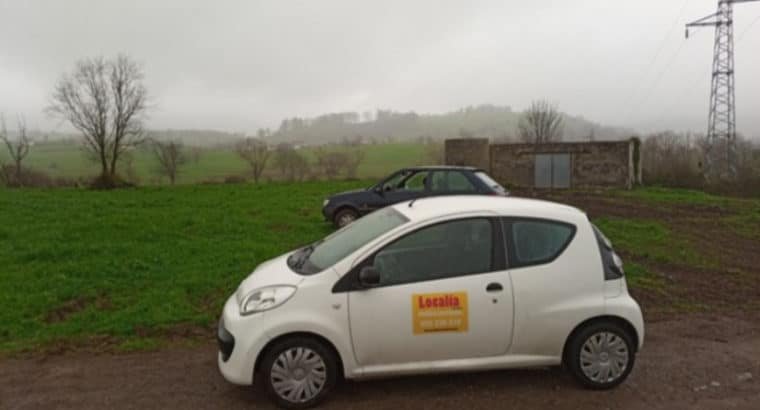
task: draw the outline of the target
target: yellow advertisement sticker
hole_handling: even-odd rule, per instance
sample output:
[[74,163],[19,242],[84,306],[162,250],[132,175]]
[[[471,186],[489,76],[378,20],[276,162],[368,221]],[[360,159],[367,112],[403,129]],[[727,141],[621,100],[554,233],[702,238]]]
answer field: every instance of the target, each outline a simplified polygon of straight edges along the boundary
[[468,301],[466,292],[446,292],[444,293],[412,294],[412,301],[413,327],[413,334],[421,334],[443,332],[468,332]]

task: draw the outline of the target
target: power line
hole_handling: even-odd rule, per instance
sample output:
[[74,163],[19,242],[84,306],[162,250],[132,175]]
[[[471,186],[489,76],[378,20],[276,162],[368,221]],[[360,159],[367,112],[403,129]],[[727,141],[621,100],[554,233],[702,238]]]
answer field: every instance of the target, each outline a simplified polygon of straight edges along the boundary
[[652,93],[660,82],[664,76],[669,70],[676,59],[680,54],[684,47],[687,41],[682,41],[679,45],[678,49],[675,52],[667,62],[663,68],[655,78],[655,79],[648,88],[642,99],[640,99],[637,103],[630,106],[629,113],[633,111],[638,111],[641,106],[649,99]]
[[744,37],[753,27],[759,20],[760,22],[760,15],[759,15],[743,30],[737,38],[736,43],[737,45]]
[[[680,19],[688,4],[692,0],[685,0],[678,12],[674,22],[666,33],[665,37],[661,40],[653,57],[645,69],[641,72],[641,76],[634,83],[634,87],[631,91],[626,99],[625,107],[630,107],[635,97],[641,87],[641,83],[645,80],[654,65],[664,49],[668,39],[670,38],[673,32],[680,22]],[[626,116],[630,116],[630,108],[629,108]]]
[[[653,126],[661,122],[665,115],[669,113],[687,97],[691,97],[698,89],[696,87],[700,81],[701,77],[701,69],[697,66],[692,66],[692,69],[687,76],[682,77],[689,79],[687,87],[679,89],[677,93],[672,93],[672,97],[664,110],[659,110],[660,114],[653,120],[645,124]],[[745,36],[753,27],[756,23],[760,22],[760,15],[748,25],[745,28],[736,39],[735,44],[736,45],[740,44]]]

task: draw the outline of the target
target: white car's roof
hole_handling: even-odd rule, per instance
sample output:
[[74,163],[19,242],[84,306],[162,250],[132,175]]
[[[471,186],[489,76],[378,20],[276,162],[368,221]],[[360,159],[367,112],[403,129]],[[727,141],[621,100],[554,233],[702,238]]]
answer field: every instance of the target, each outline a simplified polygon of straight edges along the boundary
[[553,219],[563,221],[576,221],[580,218],[587,219],[585,213],[578,209],[567,205],[548,201],[531,199],[526,198],[478,195],[465,195],[461,196],[445,196],[422,198],[412,201],[407,201],[394,205],[395,209],[403,214],[412,221],[419,221],[458,214],[468,214],[482,212],[510,216]]

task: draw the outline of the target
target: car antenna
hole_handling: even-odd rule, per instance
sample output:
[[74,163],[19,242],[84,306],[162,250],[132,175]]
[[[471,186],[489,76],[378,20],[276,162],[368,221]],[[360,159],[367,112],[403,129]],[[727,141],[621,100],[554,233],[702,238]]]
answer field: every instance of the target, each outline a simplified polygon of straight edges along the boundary
[[413,208],[412,207],[414,203],[418,198],[415,198],[411,200],[408,206],[409,208]]

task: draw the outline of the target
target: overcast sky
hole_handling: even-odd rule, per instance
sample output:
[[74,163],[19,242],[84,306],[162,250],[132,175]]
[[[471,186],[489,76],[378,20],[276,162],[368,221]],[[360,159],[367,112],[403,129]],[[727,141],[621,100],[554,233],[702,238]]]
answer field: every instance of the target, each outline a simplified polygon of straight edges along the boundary
[[[683,24],[715,12],[718,0],[532,0],[459,1],[321,0],[305,1],[107,0],[0,0],[0,113],[25,115],[30,128],[66,129],[42,113],[56,79],[82,57],[128,53],[144,66],[147,85],[156,107],[151,113],[148,125],[154,128],[203,128],[249,132],[259,127],[276,127],[285,116],[311,116],[334,111],[361,111],[385,108],[423,113],[455,110],[463,106],[490,103],[522,109],[534,98],[547,98],[560,104],[561,110],[609,125],[625,126],[644,131],[666,128],[697,131],[706,130],[713,29],[701,29],[685,41]],[[740,132],[760,136],[760,2],[735,5],[737,123]]]

